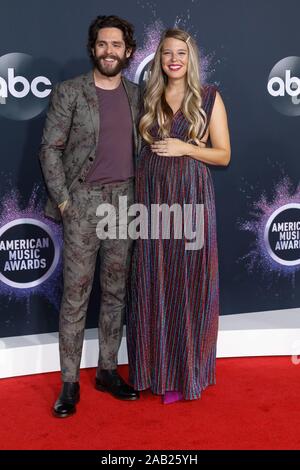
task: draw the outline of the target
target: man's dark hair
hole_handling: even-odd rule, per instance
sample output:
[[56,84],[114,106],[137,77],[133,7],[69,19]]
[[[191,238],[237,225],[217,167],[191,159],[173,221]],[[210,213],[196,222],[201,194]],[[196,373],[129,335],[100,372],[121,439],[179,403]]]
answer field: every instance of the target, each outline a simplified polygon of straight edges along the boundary
[[89,28],[88,37],[88,42],[87,47],[89,55],[93,62],[93,49],[94,49],[99,30],[103,28],[112,28],[112,27],[120,29],[122,31],[126,49],[131,49],[132,51],[130,59],[132,58],[134,53],[136,49],[136,42],[134,38],[134,28],[132,24],[125,20],[119,17],[114,15],[108,16],[98,16],[91,24]]

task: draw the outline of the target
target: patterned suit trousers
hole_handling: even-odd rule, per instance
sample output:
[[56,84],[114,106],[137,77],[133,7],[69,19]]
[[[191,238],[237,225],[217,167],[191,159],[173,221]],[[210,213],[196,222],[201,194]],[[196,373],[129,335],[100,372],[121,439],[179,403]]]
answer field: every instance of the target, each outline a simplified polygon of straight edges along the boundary
[[[127,222],[124,228],[124,220],[119,213],[119,196],[127,196],[128,208],[133,202],[134,185],[133,178],[124,182],[104,184],[98,183],[84,183],[72,191],[63,215],[64,241],[64,287],[60,315],[59,338],[60,357],[62,377],[63,382],[75,382],[79,380],[79,373],[88,303],[93,283],[96,262],[98,251],[100,256],[100,283],[101,300],[99,316],[99,369],[116,369],[117,363],[118,351],[122,337],[127,282],[131,255],[132,241],[129,237],[122,239],[118,236],[118,228],[127,231]],[[115,227],[117,238],[99,239],[95,230],[100,219],[96,214],[97,207],[101,204],[111,204],[115,209]]]

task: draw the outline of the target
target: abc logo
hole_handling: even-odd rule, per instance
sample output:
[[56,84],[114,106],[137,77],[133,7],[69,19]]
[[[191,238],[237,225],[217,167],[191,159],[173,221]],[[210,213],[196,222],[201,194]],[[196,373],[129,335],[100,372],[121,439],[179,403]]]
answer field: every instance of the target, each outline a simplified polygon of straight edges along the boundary
[[40,64],[29,55],[21,53],[12,53],[0,57],[0,116],[16,120],[28,120],[33,118],[40,114],[48,105],[48,98],[51,92],[51,80],[47,77],[41,74],[41,66],[44,70],[46,66]]
[[[293,97],[300,95],[300,79],[296,77],[291,77],[291,71],[286,69],[285,76],[285,81],[279,77],[274,77],[269,81],[268,86],[268,90],[271,95],[275,97],[280,96],[285,96],[285,92]],[[275,90],[273,87],[274,84],[278,85]]]
[[[38,98],[43,98],[47,97],[50,93],[52,89],[46,89],[43,91],[39,91],[38,86],[41,82],[46,85],[51,85],[50,80],[45,77],[41,76],[34,78],[30,84],[28,80],[24,77],[20,76],[14,76],[14,68],[8,68],[8,85],[2,77],[0,77],[0,98],[8,98],[8,92],[16,98],[23,98],[27,96],[30,91]],[[20,84],[24,88],[18,92],[15,86]]]
[[300,57],[292,56],[281,60],[275,65],[270,74],[268,81],[267,89],[270,97],[271,97],[271,102],[274,108],[281,113],[288,116],[300,116]]
[[152,63],[152,62],[154,55],[156,54],[152,53],[146,57],[139,65],[136,71],[134,79],[134,82],[140,85],[144,85],[147,81],[149,77],[149,73]]

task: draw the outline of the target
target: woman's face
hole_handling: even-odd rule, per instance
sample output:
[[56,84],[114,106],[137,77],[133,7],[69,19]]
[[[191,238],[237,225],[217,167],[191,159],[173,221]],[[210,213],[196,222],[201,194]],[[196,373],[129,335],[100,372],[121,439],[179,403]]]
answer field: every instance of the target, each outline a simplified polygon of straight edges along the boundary
[[168,78],[176,79],[180,79],[184,77],[187,73],[188,57],[188,49],[187,45],[184,41],[173,38],[166,38],[163,43],[161,54],[161,62],[162,68],[164,72]]

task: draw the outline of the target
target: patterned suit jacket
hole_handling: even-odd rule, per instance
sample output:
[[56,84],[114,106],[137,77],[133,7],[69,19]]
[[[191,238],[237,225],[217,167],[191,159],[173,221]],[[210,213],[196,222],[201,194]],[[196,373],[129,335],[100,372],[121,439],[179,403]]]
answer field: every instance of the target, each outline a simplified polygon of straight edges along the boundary
[[[45,181],[49,195],[45,209],[45,215],[59,221],[61,217],[58,205],[67,199],[71,190],[84,182],[96,156],[96,150],[98,142],[100,121],[99,116],[99,105],[93,77],[93,70],[86,74],[63,82],[55,86],[52,93],[43,134],[39,157]],[[134,160],[136,161],[139,149],[138,122],[140,111],[140,93],[138,85],[122,77],[122,81],[128,97],[133,123]]]

